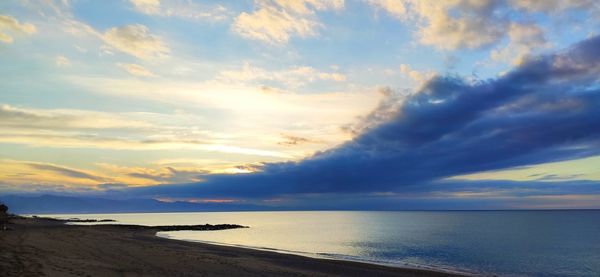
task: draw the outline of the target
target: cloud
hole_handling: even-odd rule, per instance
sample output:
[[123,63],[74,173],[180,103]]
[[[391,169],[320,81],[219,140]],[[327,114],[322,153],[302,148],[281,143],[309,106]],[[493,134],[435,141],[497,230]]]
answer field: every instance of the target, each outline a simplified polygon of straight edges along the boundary
[[250,14],[244,12],[237,17],[233,27],[234,31],[245,37],[275,44],[282,43],[287,43],[292,35],[296,35],[302,37],[313,36],[317,34],[315,30],[319,25],[317,22],[303,18],[296,18],[284,11],[278,10],[272,7],[264,7]]
[[[367,3],[377,10],[383,11],[393,17],[406,23],[416,23],[416,36],[422,44],[431,45],[437,48],[447,50],[470,49],[479,49],[491,46],[501,42],[508,36],[509,39],[519,38],[519,29],[532,37],[539,37],[544,35],[530,22],[525,22],[535,16],[531,13],[550,13],[553,17],[557,11],[576,10],[593,15],[600,15],[600,7],[593,0],[584,0],[562,1],[558,0],[500,1],[489,0],[475,1],[462,0],[452,1],[420,0],[368,0]],[[522,55],[526,54],[523,46],[516,50],[512,49]],[[513,44],[524,45],[515,40]],[[503,56],[510,56],[506,52]]]
[[463,48],[474,49],[490,45],[498,41],[503,37],[507,20],[503,14],[496,11],[499,1],[435,1],[405,0],[397,1],[373,0],[368,3],[379,10],[383,10],[401,21],[416,21],[419,25],[417,35],[421,43],[451,50]]
[[190,164],[169,164],[151,163],[147,166],[123,166],[105,163],[92,164],[85,169],[51,163],[15,160],[0,159],[0,191],[4,191],[2,184],[12,184],[19,187],[12,189],[16,191],[29,191],[22,186],[34,185],[40,191],[62,191],[68,188],[75,190],[85,188],[92,191],[122,189],[133,186],[142,186],[201,181],[207,174],[236,174],[257,171],[259,167],[251,164],[247,165],[214,161]]
[[[419,32],[419,36],[422,43],[450,50],[462,48],[475,49],[487,46],[497,42],[503,37],[506,26],[506,19],[501,16],[498,16],[495,12],[496,1],[458,1],[460,4],[453,5],[449,2],[433,1],[428,3],[419,1],[415,6],[418,14],[427,21],[426,26],[421,28]],[[452,16],[453,12],[460,15]]]
[[146,113],[109,113],[75,110],[58,110],[26,109],[0,104],[0,142],[34,146],[38,147],[85,148],[129,150],[163,150],[186,149],[235,154],[290,159],[292,155],[272,149],[261,149],[256,147],[239,145],[234,137],[226,140],[220,134],[188,126],[194,118],[190,116]]
[[339,10],[344,7],[344,0],[304,0],[292,1],[270,0],[255,0],[255,4],[256,10],[251,13],[242,12],[235,20],[232,29],[243,37],[258,40],[272,44],[286,44],[292,36],[304,37],[315,36],[323,25],[315,18],[315,11]]
[[83,130],[106,129],[118,130],[119,129],[150,129],[153,125],[149,123],[138,120],[127,119],[126,117],[107,113],[95,112],[91,111],[50,109],[26,109],[4,104],[0,106],[0,126],[6,135],[11,130],[17,129],[26,130],[58,130],[62,131],[69,130]]
[[[67,39],[76,39],[75,47],[80,50],[88,50],[81,46],[85,45],[94,48],[99,43],[104,43],[99,48],[105,53],[113,54],[116,51],[131,55],[141,59],[145,59],[164,58],[169,56],[170,50],[168,43],[159,36],[150,32],[147,26],[140,24],[133,24],[113,27],[108,29],[103,32],[76,18],[68,1],[31,1],[24,4],[34,11],[42,16],[46,22],[40,25],[42,29],[48,29],[52,30],[54,36],[70,35]],[[20,24],[13,18],[9,16],[0,15],[0,38],[10,39],[12,42],[12,37],[5,37],[2,31],[7,28],[10,30],[21,30],[21,33],[36,33],[36,27],[30,24]],[[63,32],[56,33],[57,29]]]
[[42,188],[49,190],[61,191],[68,188],[91,188],[97,184],[114,180],[99,173],[89,170],[85,170],[49,163],[0,159],[0,178],[3,183],[10,184],[17,187],[12,189],[24,191],[29,190],[26,186],[35,186],[43,190]]
[[508,35],[510,39],[509,44],[500,48],[493,50],[491,54],[492,59],[498,61],[506,61],[516,65],[523,63],[530,55],[540,49],[547,48],[549,45],[545,37],[544,32],[540,27],[534,24],[520,24],[514,23],[509,26]]
[[50,171],[69,177],[80,179],[87,179],[99,182],[104,182],[107,180],[103,178],[90,173],[79,170],[54,165],[50,164],[36,163],[29,163],[28,165],[35,170],[41,170]]
[[69,59],[61,55],[58,56],[56,56],[55,61],[56,66],[60,67],[64,67],[72,65]]
[[321,141],[299,136],[292,135],[286,134],[281,134],[281,136],[283,140],[279,142],[278,143],[278,144],[286,146],[293,146],[310,143],[322,143]]
[[391,120],[396,114],[403,101],[406,96],[404,93],[399,93],[388,87],[379,88],[379,93],[383,96],[379,102],[376,108],[365,116],[360,116],[357,121],[346,125],[342,126],[342,130],[351,134],[355,137],[363,133],[368,129]]
[[[109,78],[74,76],[65,78],[76,87],[92,93],[106,96],[123,98],[127,101],[140,101],[174,106],[182,110],[195,113],[175,117],[170,121],[161,121],[161,125],[171,125],[177,122],[177,127],[170,132],[158,131],[143,135],[153,137],[173,139],[184,134],[186,139],[205,138],[204,131],[211,137],[207,141],[222,145],[236,146],[245,149],[265,150],[277,154],[280,160],[286,157],[299,158],[336,145],[351,138],[350,134],[340,129],[340,127],[356,120],[357,116],[365,114],[373,109],[381,96],[371,89],[362,91],[316,91],[312,93],[300,93],[276,87],[287,85],[275,80],[263,80],[244,81],[226,78],[204,82],[190,82],[169,80],[165,78]],[[283,147],[278,144],[281,133],[292,133],[307,137],[317,137],[327,143],[319,144],[309,144],[296,148]],[[221,114],[218,121],[212,120],[204,111]],[[300,77],[297,84],[302,85],[308,81]],[[186,149],[200,146],[185,144]],[[149,148],[165,145],[142,145]],[[266,85],[278,89],[265,89]],[[221,137],[212,137],[214,133]],[[196,137],[193,132],[200,132]]]
[[424,83],[432,78],[436,75],[434,72],[427,72],[414,70],[410,65],[406,64],[400,64],[399,69],[400,73],[408,77],[418,84],[419,85],[423,84]]
[[595,10],[595,11],[600,10],[600,6],[598,6],[596,1],[592,0],[512,0],[511,3],[515,6],[521,9],[532,12],[551,12],[553,13],[566,10],[572,9]]
[[323,80],[332,80],[337,82],[341,82],[346,80],[346,76],[344,74],[338,73],[323,73],[323,72],[318,74],[318,77]]
[[334,10],[339,10],[344,8],[345,0],[303,0],[297,1],[275,0],[259,0],[258,2],[263,5],[276,5],[288,11],[300,14],[313,14],[316,10],[321,11],[333,9]]
[[19,21],[13,17],[8,15],[4,15],[0,14],[0,42],[8,43],[12,43],[15,39],[8,33],[21,34],[31,34],[36,33],[36,28],[33,24],[27,23],[19,23]]
[[154,73],[142,66],[137,64],[123,64],[122,63],[118,64],[118,66],[125,70],[130,74],[135,76],[144,77],[157,77]]
[[406,16],[407,10],[407,9],[404,2],[403,1],[391,0],[367,0],[368,3],[377,9],[382,10],[397,18],[402,19]]
[[263,81],[274,81],[282,83],[287,86],[294,88],[299,87],[318,80],[327,81],[342,82],[346,80],[346,76],[344,74],[337,72],[323,72],[309,66],[298,66],[289,68],[284,70],[274,71],[269,71],[262,68],[253,66],[246,62],[241,69],[231,70],[226,70],[219,72],[218,79],[222,80],[238,82]]
[[186,182],[194,182],[201,181],[204,175],[211,173],[210,170],[199,167],[184,167],[164,166],[156,168],[148,167],[129,167],[102,163],[98,165],[104,170],[116,176],[122,176],[121,182],[131,179],[135,182],[136,180],[142,184],[166,184]]
[[125,133],[118,135],[103,135],[88,133],[73,132],[65,134],[61,134],[53,130],[43,134],[39,134],[34,132],[22,132],[6,133],[0,134],[0,142],[41,147],[66,148],[112,149],[113,150],[179,150],[183,149],[243,155],[276,158],[288,160],[294,157],[290,154],[281,151],[275,150],[238,146],[233,142],[230,144],[219,143],[219,141],[207,138],[206,140],[199,139],[191,140],[175,136],[162,134],[156,135],[148,134],[146,138],[131,137],[132,133]]
[[131,3],[136,11],[144,14],[157,16],[170,17],[176,17],[185,19],[200,20],[207,20],[218,21],[223,20],[229,17],[230,13],[224,6],[220,5],[209,6],[209,5],[182,0],[172,0],[168,1],[152,0],[130,0]]
[[[529,60],[517,68],[496,79],[481,81],[468,81],[454,76],[433,78],[420,91],[403,99],[389,120],[366,129],[351,141],[298,162],[276,163],[265,164],[261,172],[231,176],[213,175],[207,177],[205,182],[172,186],[134,189],[128,192],[136,195],[155,194],[175,197],[181,195],[207,197],[270,197],[281,195],[380,193],[398,193],[417,192],[422,189],[431,191],[431,186],[439,186],[444,179],[458,175],[595,156],[600,154],[600,108],[600,94],[597,76],[600,72],[600,35],[581,42],[563,51]],[[596,191],[600,188],[596,182],[590,182]],[[449,186],[459,186],[454,182]]]
[[160,11],[160,0],[130,0],[130,1],[134,6],[135,9],[140,12],[147,14],[158,14]]
[[170,50],[166,43],[159,37],[150,33],[149,29],[145,26],[140,24],[134,24],[118,27],[114,27],[107,30],[102,36],[104,42],[113,49],[117,50],[142,59],[161,58],[168,57]]

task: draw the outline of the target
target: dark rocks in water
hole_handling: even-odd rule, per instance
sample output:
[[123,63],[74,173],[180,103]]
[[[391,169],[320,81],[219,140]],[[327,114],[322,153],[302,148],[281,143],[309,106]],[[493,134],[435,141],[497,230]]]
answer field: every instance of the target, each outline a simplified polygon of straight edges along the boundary
[[[202,231],[217,230],[221,230],[243,228],[248,228],[250,227],[234,224],[218,224],[214,225],[208,224],[202,225],[179,225],[157,226],[142,226],[146,228],[153,229],[160,231],[170,231],[193,230]],[[85,223],[90,223],[113,222],[117,221],[110,219],[100,219],[102,220],[94,219],[87,219],[71,218],[71,219],[62,220],[66,222]],[[130,225],[122,225],[125,226],[132,226]]]
[[156,226],[130,225],[123,224],[102,224],[98,225],[88,225],[85,227],[108,228],[120,228],[128,230],[136,230],[140,231],[147,230],[158,232],[167,231],[207,231],[222,230],[244,228],[249,228],[248,226],[244,226],[235,224],[219,224],[213,225],[209,224],[199,225],[178,225]]
[[149,227],[158,231],[173,231],[192,230],[199,231],[220,230],[232,229],[245,228],[249,228],[248,226],[244,226],[235,224],[219,224],[215,225],[207,224],[202,225],[182,225],[160,226],[155,226]]
[[48,217],[42,217],[34,215],[32,215],[31,218],[38,219],[53,221],[65,222],[82,223],[90,223],[111,222],[116,222],[116,220],[110,219],[84,219],[74,218],[64,219]]
[[87,223],[106,222],[116,222],[116,220],[110,219],[99,219],[101,220],[95,219],[85,219],[73,218],[69,218],[71,219],[66,219],[62,221],[69,222]]
[[[219,224],[213,225],[209,224],[199,225],[177,225],[155,226],[132,225],[126,224],[101,224],[99,225],[93,225],[101,228],[112,227],[128,229],[141,230],[152,230],[157,232],[162,231],[182,231],[186,230],[193,231],[203,231],[222,230],[244,228],[248,228],[250,227],[236,224]],[[51,218],[32,216],[32,218],[46,220],[63,222],[86,223],[114,222],[116,220],[108,219],[81,219],[77,218],[63,219]]]

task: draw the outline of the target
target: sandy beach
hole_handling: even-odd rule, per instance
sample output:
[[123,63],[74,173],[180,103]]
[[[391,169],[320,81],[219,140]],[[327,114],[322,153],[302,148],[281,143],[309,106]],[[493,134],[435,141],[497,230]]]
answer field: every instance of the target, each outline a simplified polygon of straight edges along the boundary
[[131,226],[107,225],[66,225],[62,222],[44,219],[29,219],[13,219],[9,226],[10,230],[0,232],[0,276],[461,276],[454,274],[416,269],[407,269],[344,261],[317,259],[300,256],[241,248],[172,240],[156,237],[156,230]]

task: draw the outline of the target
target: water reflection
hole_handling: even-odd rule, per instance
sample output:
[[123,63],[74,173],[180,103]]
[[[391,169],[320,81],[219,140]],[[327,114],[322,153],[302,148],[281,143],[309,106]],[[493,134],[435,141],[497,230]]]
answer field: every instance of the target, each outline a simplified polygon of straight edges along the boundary
[[242,212],[85,215],[62,215],[66,217],[95,218],[111,218],[127,224],[157,225],[234,223],[248,226],[252,228],[205,232],[189,231],[165,232],[160,235],[178,239],[215,242],[223,244],[272,249],[331,258],[339,258],[399,264],[416,264],[447,268],[458,268],[490,273],[536,276],[600,276],[600,211],[507,211],[463,212],[453,211],[449,212]]

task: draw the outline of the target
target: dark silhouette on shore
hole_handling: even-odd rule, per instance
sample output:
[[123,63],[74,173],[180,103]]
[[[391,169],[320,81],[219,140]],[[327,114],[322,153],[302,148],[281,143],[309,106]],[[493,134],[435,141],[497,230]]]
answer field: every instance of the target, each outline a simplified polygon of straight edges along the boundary
[[7,225],[9,218],[8,210],[8,206],[5,205],[0,203],[0,229],[3,230],[7,230]]

